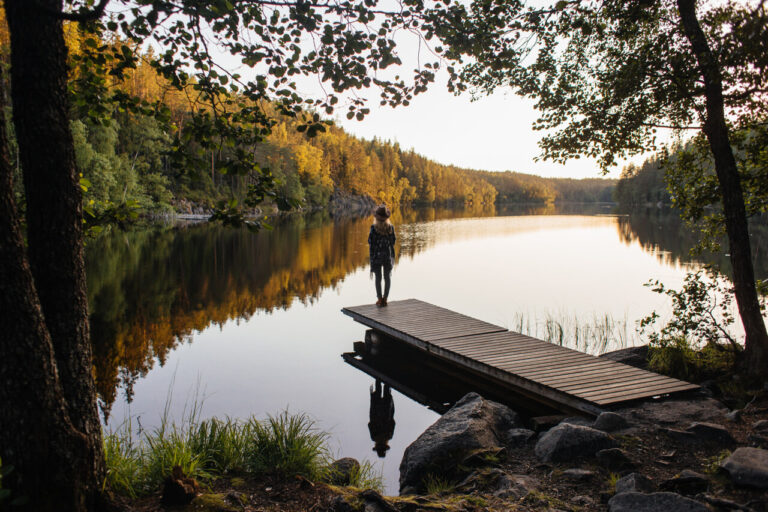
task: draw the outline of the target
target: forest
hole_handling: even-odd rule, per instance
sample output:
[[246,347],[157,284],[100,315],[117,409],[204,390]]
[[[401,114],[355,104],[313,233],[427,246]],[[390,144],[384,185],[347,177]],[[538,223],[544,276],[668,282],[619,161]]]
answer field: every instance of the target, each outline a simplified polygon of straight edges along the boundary
[[640,165],[630,164],[623,169],[614,191],[614,199],[623,207],[632,208],[650,205],[671,205],[671,197],[668,191],[661,160],[657,155],[647,159]]
[[[112,211],[121,210],[143,215],[210,210],[223,201],[245,202],[249,185],[265,170],[277,183],[277,196],[287,204],[308,210],[326,207],[334,193],[364,196],[389,204],[462,204],[584,202],[611,201],[615,180],[594,178],[585,180],[546,178],[510,171],[500,173],[474,170],[438,163],[390,141],[360,139],[327,122],[325,131],[307,134],[304,116],[280,115],[277,105],[268,107],[275,119],[270,133],[248,147],[234,147],[223,142],[210,149],[195,146],[196,142],[184,140],[184,124],[193,123],[193,110],[203,108],[195,103],[194,89],[177,89],[150,64],[154,57],[151,48],[136,62],[135,69],[126,69],[119,85],[122,91],[142,102],[144,109],[125,109],[108,98],[100,106],[84,102],[86,95],[78,90],[81,81],[91,80],[82,57],[91,48],[105,46],[119,52],[124,43],[118,40],[108,40],[80,30],[77,24],[69,24],[64,27],[71,69],[70,84],[74,102],[70,122],[86,211],[93,217],[109,220]],[[258,170],[244,173],[231,165],[237,152],[250,152]],[[9,47],[7,28],[1,34],[3,60],[7,61]],[[11,163],[18,169],[18,153],[11,139]],[[17,193],[21,197],[21,179],[16,179]],[[185,144],[185,159],[177,158]]]

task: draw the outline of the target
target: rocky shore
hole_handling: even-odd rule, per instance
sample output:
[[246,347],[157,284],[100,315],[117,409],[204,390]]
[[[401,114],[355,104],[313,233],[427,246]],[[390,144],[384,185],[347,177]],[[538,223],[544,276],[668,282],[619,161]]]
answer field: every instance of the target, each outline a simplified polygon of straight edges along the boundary
[[594,419],[578,417],[524,419],[507,407],[470,392],[407,448],[400,466],[400,497],[380,499],[364,492],[357,495],[358,508],[351,501],[334,509],[341,511],[363,510],[369,512],[424,510],[515,510],[645,512],[752,510],[768,511],[768,398],[765,393],[743,409],[732,411],[711,397],[701,396],[647,402],[607,412]]
[[[556,416],[526,418],[502,404],[487,400],[475,393],[468,393],[406,449],[400,467],[400,496],[384,496],[373,490],[363,490],[347,486],[347,475],[360,465],[353,459],[338,460],[332,481],[324,483],[295,479],[237,481],[234,477],[216,480],[209,491],[195,498],[186,510],[240,511],[245,512],[303,510],[343,512],[487,511],[582,511],[647,512],[768,511],[768,390],[762,390],[746,407],[731,410],[704,388],[701,392],[683,397],[645,401],[601,413],[597,418]],[[644,365],[641,349],[631,349],[607,356],[631,364]],[[145,504],[132,504],[134,510],[165,510],[149,499]]]

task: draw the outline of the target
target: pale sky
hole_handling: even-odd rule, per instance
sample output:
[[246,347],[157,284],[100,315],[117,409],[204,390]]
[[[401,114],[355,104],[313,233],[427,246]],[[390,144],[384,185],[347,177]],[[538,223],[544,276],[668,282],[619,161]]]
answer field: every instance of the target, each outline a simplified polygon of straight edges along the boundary
[[[443,84],[435,84],[426,92],[416,97],[408,107],[379,107],[377,101],[370,101],[371,113],[362,121],[348,120],[343,116],[336,116],[336,123],[352,134],[368,139],[375,136],[385,140],[397,141],[403,149],[411,149],[437,162],[475,169],[493,171],[514,171],[550,177],[592,178],[601,177],[595,161],[582,158],[562,165],[547,161],[533,161],[540,152],[538,142],[544,133],[534,131],[531,127],[537,116],[531,101],[518,97],[510,91],[498,91],[493,95],[472,101],[468,92],[457,97],[448,92]],[[610,177],[618,177],[621,168],[611,172]]]

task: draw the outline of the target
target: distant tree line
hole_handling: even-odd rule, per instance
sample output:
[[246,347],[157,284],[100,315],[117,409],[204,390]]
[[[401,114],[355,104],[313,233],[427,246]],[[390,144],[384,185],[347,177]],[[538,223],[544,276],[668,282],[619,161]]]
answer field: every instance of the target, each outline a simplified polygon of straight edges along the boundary
[[666,205],[671,205],[671,197],[667,189],[665,174],[660,157],[654,155],[639,165],[630,164],[623,169],[614,191],[614,198],[621,206],[631,208],[640,206],[661,204]]

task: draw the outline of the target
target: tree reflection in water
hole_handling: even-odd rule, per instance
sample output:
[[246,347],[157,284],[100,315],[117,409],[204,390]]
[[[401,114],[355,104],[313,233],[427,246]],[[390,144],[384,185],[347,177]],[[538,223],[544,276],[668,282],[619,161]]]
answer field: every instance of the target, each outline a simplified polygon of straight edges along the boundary
[[[102,410],[106,420],[120,388],[130,402],[134,383],[149,372],[156,362],[162,366],[178,344],[192,341],[192,334],[213,325],[220,326],[230,320],[246,320],[256,313],[289,308],[295,301],[310,305],[324,289],[334,289],[346,276],[368,265],[367,236],[371,218],[333,218],[325,213],[290,216],[276,222],[275,229],[258,233],[212,225],[160,226],[123,232],[109,230],[87,244],[87,271],[96,378]],[[398,228],[398,252],[401,257],[412,257],[439,242],[540,229],[549,222],[568,222],[566,217],[546,217],[552,215],[608,213],[604,206],[580,207],[571,210],[553,206],[507,207],[479,205],[462,209],[430,208],[393,211],[393,222]],[[645,249],[677,262],[687,260],[694,238],[674,214],[665,216],[654,211],[617,219],[617,230],[627,244],[637,240]],[[526,222],[488,222],[479,231],[477,223],[440,223],[448,219],[506,216],[530,216]],[[768,248],[768,236],[755,237],[754,250],[763,255]],[[758,276],[766,276],[765,259],[756,259]]]

